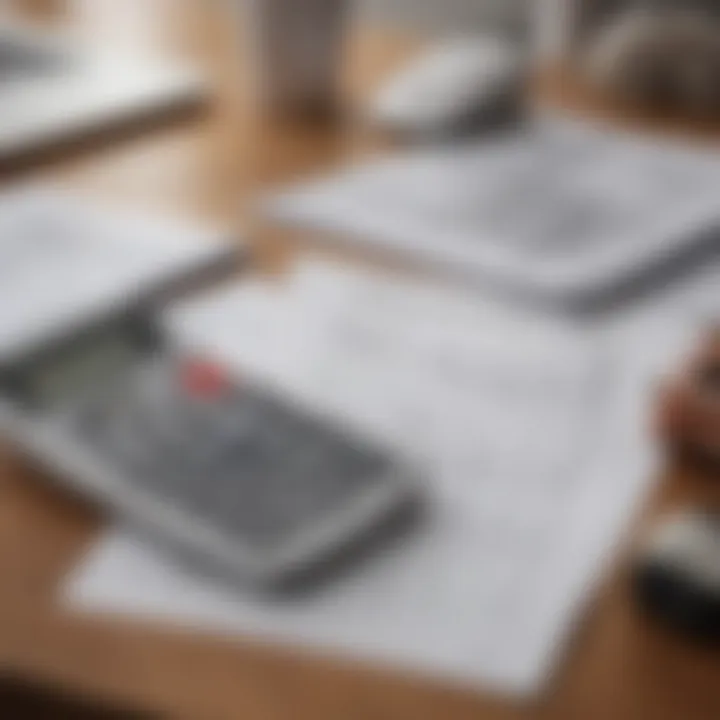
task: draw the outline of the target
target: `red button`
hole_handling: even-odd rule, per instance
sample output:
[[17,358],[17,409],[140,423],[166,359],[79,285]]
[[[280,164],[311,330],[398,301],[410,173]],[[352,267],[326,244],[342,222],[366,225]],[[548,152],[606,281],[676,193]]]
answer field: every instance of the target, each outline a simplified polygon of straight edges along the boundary
[[191,395],[203,398],[215,398],[225,393],[230,384],[229,379],[224,369],[215,363],[200,359],[187,361],[182,368],[182,381],[185,388]]

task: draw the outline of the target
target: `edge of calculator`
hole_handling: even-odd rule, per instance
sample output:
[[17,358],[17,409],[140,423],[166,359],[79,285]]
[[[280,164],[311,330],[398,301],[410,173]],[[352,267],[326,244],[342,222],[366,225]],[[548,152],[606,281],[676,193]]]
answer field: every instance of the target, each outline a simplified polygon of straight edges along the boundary
[[229,569],[235,577],[265,587],[278,586],[329,559],[405,505],[420,497],[420,476],[402,461],[391,462],[389,473],[364,496],[279,548],[266,553],[242,544],[190,514],[127,484],[91,454],[70,443],[59,433],[55,432],[51,422],[34,420],[32,416],[9,403],[0,401],[0,425],[4,434],[22,454],[48,470],[59,485],[74,490],[132,521],[138,521],[152,530],[164,533],[194,555],[201,554],[215,565]]

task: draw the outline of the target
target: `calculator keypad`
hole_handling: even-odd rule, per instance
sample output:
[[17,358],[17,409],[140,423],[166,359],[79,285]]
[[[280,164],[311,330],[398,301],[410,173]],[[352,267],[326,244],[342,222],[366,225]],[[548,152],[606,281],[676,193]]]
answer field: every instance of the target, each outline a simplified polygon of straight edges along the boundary
[[231,382],[210,366],[194,368],[168,361],[145,367],[127,379],[123,386],[85,403],[77,415],[77,427],[84,440],[129,483],[180,508],[245,543],[265,547],[291,540],[298,532],[341,510],[382,478],[388,462],[382,454],[253,386]]

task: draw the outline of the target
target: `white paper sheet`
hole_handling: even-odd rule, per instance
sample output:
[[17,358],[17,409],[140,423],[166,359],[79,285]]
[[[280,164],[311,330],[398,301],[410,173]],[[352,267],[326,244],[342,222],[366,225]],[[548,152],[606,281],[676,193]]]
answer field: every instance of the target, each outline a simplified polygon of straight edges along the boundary
[[[641,336],[633,324],[592,332],[531,314],[519,315],[463,294],[312,264],[300,270],[289,285],[272,291],[261,285],[240,286],[184,308],[172,319],[176,332],[194,344],[210,349],[239,371],[262,375],[320,408],[344,415],[369,431],[390,437],[397,448],[429,469],[429,520],[411,536],[303,599],[273,602],[215,586],[179,568],[120,528],[109,532],[68,580],[64,595],[74,608],[136,614],[269,640],[306,645],[436,675],[455,683],[524,694],[538,691],[548,678],[577,613],[648,486],[656,458],[645,434],[649,386],[672,348],[679,353],[687,328],[664,321]],[[277,352],[288,333],[292,353]]]
[[59,336],[92,319],[99,319],[136,299],[165,289],[215,268],[220,273],[223,267],[232,268],[239,249],[215,232],[166,219],[144,216],[121,210],[102,209],[89,200],[47,187],[30,187],[7,192],[0,197],[0,361],[15,357],[52,337]]
[[329,240],[379,248],[467,279],[554,301],[571,302],[596,300],[708,240],[708,231],[720,229],[719,192],[720,156],[710,148],[690,148],[669,142],[654,141],[562,120],[546,118],[509,137],[408,153],[346,170],[334,176],[283,191],[269,198],[263,206],[270,220],[327,231]]

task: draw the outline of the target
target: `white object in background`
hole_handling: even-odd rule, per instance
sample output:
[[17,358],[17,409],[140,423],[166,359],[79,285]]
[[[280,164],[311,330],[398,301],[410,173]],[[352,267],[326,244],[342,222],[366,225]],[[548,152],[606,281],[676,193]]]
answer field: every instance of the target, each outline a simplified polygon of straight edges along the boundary
[[124,53],[77,42],[59,33],[44,32],[15,23],[0,23],[0,161],[19,159],[32,152],[84,137],[88,133],[116,127],[172,109],[194,105],[205,97],[207,84],[196,70],[179,64],[145,58],[129,51]]
[[508,120],[515,119],[523,102],[526,71],[522,46],[491,34],[443,42],[403,68],[382,87],[372,102],[369,111],[369,120],[377,126],[416,136],[431,136],[470,129],[505,115]]
[[66,582],[65,597],[75,608],[103,612],[122,612],[281,642],[297,643],[438,675],[457,685],[484,686],[520,694],[537,692],[545,683],[578,611],[649,482],[654,460],[642,430],[647,396],[645,362],[627,362],[611,385],[601,357],[594,341],[577,328],[533,314],[517,314],[461,292],[312,263],[301,269],[288,285],[264,296],[257,287],[230,289],[182,308],[171,323],[180,337],[221,357],[231,368],[263,376],[285,390],[382,434],[431,469],[431,510],[424,527],[381,555],[301,598],[275,601],[233,593],[180,569],[121,529],[109,532]]
[[235,267],[242,248],[217,232],[172,220],[115,209],[103,208],[91,200],[49,187],[32,187],[13,190],[0,195],[0,362],[8,362],[32,351],[39,346],[97,321],[145,298],[159,297],[209,273],[226,274]]
[[709,150],[653,141],[564,120],[542,119],[525,131],[500,140],[470,143],[407,154],[352,168],[328,179],[311,182],[270,197],[264,207],[267,217],[287,225],[307,226],[324,231],[333,241],[377,248],[446,271],[467,280],[545,300],[573,304],[607,299],[616,288],[630,289],[634,282],[705,244],[713,242],[720,227],[720,158]]

